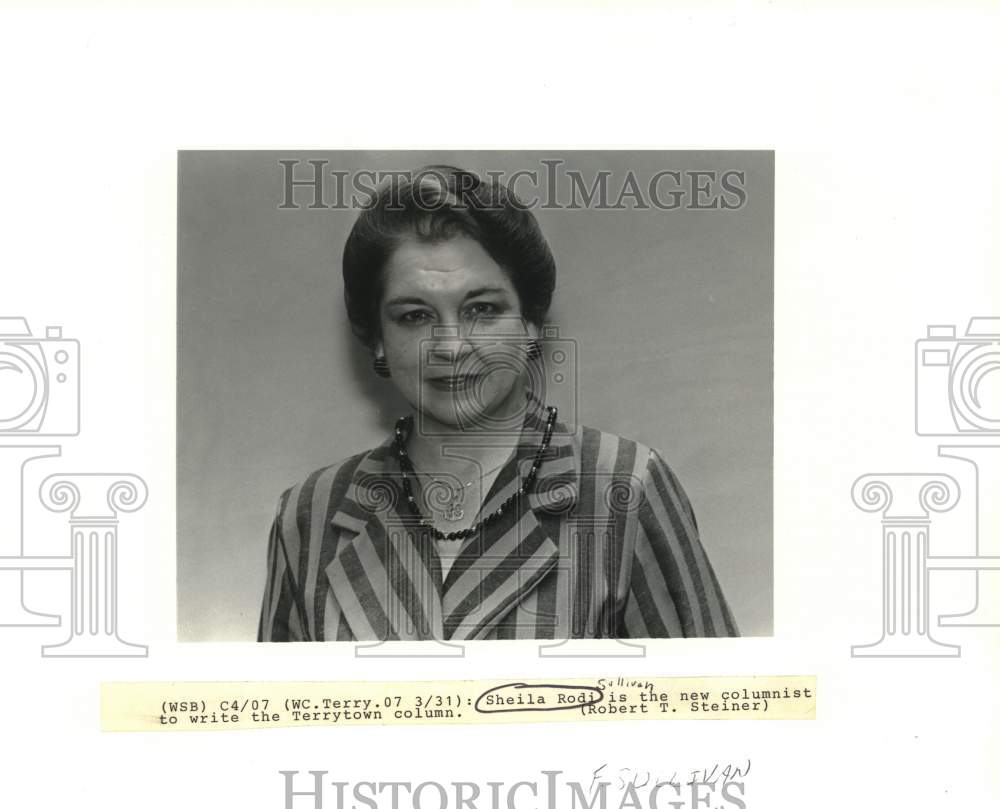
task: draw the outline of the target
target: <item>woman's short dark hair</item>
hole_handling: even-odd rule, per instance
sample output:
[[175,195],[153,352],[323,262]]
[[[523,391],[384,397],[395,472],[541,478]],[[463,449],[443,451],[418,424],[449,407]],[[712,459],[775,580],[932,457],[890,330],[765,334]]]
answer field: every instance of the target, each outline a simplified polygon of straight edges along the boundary
[[510,188],[491,175],[488,180],[454,166],[428,166],[406,175],[394,174],[392,180],[382,185],[359,215],[347,239],[342,257],[345,303],[353,331],[366,346],[372,349],[380,336],[379,306],[383,292],[383,270],[393,251],[406,239],[435,243],[462,235],[473,238],[510,277],[518,295],[526,320],[541,327],[549,308],[555,283],[555,260],[533,214],[521,203]]

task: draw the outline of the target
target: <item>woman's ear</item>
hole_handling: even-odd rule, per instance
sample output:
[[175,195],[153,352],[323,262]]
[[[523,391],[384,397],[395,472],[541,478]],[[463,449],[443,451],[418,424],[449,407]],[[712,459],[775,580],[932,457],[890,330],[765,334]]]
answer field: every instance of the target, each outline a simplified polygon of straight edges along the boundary
[[529,342],[525,347],[526,356],[529,361],[534,361],[540,359],[543,353],[543,349],[539,339],[541,330],[536,324],[529,322],[527,325],[527,333],[529,338]]
[[391,371],[384,353],[384,346],[380,340],[373,347],[373,370],[379,377],[387,378],[391,376]]

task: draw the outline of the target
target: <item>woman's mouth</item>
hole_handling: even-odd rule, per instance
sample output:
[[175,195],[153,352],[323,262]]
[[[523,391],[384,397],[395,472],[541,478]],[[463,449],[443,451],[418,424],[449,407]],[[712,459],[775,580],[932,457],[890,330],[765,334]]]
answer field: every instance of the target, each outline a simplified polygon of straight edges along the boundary
[[431,378],[427,380],[428,384],[432,387],[440,391],[449,392],[464,391],[476,384],[480,375],[461,375],[459,376],[448,376]]

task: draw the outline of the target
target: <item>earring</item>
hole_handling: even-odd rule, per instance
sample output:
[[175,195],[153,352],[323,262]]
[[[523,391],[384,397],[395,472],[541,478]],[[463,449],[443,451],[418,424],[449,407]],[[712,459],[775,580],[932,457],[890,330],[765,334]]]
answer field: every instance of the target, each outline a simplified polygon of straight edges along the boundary
[[538,360],[542,355],[542,347],[538,340],[533,340],[525,345],[525,352],[526,358],[530,361]]
[[373,368],[376,375],[385,378],[391,377],[391,375],[388,363],[384,356],[375,356],[373,362]]

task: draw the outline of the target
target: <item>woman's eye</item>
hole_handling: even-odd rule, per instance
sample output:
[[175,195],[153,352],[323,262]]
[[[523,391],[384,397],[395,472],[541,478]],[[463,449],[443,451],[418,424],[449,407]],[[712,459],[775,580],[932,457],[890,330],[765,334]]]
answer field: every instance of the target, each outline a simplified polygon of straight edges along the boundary
[[400,322],[407,325],[418,325],[427,322],[431,317],[430,313],[424,310],[414,310],[402,314],[399,318]]
[[477,302],[469,307],[468,311],[470,316],[474,318],[489,317],[499,313],[499,307],[492,303],[486,302]]

